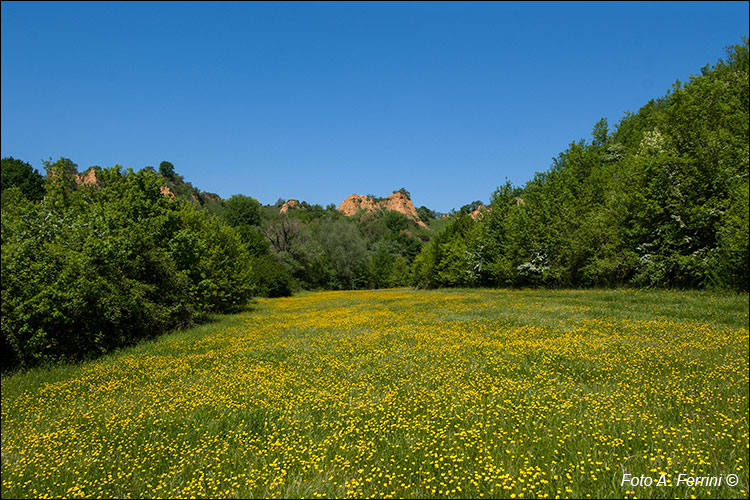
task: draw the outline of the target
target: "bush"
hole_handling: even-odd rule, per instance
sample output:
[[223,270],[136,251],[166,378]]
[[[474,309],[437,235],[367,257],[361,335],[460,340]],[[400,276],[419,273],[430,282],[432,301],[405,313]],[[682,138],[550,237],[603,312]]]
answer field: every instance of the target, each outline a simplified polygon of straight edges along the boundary
[[236,232],[205,212],[167,200],[160,192],[160,176],[152,169],[124,173],[117,167],[100,171],[100,186],[76,188],[70,177],[75,174],[74,163],[63,159],[47,166],[56,176],[46,184],[45,199],[40,202],[31,202],[18,195],[11,196],[12,202],[2,206],[2,272],[1,276],[3,368],[32,365],[48,361],[81,359],[97,355],[173,328],[188,325],[206,313],[230,311],[247,302],[252,291],[250,257]]
[[[177,244],[172,244],[173,252],[179,247],[179,252],[174,257],[176,262],[184,263],[177,268],[190,277],[192,286],[191,294],[199,311],[214,313],[230,312],[247,303],[252,293],[250,256],[236,231],[222,222],[218,218],[196,208],[192,205],[184,204],[181,213],[181,229],[177,236]],[[190,244],[183,244],[187,238]]]
[[[2,340],[11,350],[4,363],[27,365],[59,359],[78,359],[101,353],[190,321],[189,284],[185,277],[177,272],[167,253],[157,245],[158,222],[147,219],[137,225],[112,204],[82,204],[74,209],[58,210],[45,203],[28,204],[3,213],[2,257]],[[168,212],[161,215],[169,218]]]
[[266,297],[284,297],[292,295],[292,286],[293,280],[291,275],[283,265],[270,255],[267,254],[254,257],[251,262],[252,267],[251,280],[255,295]]

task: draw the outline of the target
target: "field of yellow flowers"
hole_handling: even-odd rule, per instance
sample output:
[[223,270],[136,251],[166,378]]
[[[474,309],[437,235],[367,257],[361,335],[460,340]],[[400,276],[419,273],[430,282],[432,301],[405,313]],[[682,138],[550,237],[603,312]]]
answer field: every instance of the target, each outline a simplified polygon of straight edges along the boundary
[[249,310],[188,331],[177,332],[90,362],[5,375],[2,379],[2,497],[522,497],[748,498],[748,296],[695,292],[467,290],[394,290],[303,293],[291,298],[258,300]]

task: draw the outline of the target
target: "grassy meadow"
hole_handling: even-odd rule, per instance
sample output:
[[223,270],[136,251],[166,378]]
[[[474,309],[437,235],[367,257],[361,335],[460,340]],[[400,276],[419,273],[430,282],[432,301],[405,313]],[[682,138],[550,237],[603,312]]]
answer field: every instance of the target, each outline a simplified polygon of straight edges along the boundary
[[[748,498],[748,295],[655,291],[444,290],[426,291],[394,290],[303,293],[291,298],[257,300],[249,310],[187,331],[175,332],[87,363],[34,370],[2,376],[2,497],[593,497],[721,497]],[[719,486],[677,484],[678,475],[723,477]],[[654,478],[651,486],[622,485],[623,473]],[[737,485],[726,484],[730,474],[736,474]],[[667,485],[656,485],[663,473]]]

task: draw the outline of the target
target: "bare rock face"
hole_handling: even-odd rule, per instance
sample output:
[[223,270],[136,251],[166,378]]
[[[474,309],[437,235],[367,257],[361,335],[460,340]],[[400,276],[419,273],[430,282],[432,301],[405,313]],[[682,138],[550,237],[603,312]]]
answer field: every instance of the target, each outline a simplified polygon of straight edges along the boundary
[[352,194],[343,201],[339,206],[337,210],[347,216],[353,216],[358,210],[364,210],[368,212],[375,212],[379,206],[371,197]]
[[472,219],[481,219],[484,215],[486,212],[490,210],[490,208],[482,204],[480,204],[474,211],[469,214]]
[[401,213],[413,220],[418,220],[419,218],[413,204],[409,198],[401,192],[396,192],[386,197],[386,209],[396,211]]
[[174,200],[176,197],[174,193],[172,191],[168,186],[160,186],[160,191],[162,195],[167,197],[171,200]]
[[395,192],[382,201],[375,201],[372,197],[353,194],[346,198],[339,206],[336,210],[347,216],[352,216],[360,210],[364,210],[367,212],[373,212],[379,209],[391,210],[401,213],[421,226],[426,227],[425,223],[419,219],[415,208],[412,202],[402,192]]
[[77,186],[83,185],[90,186],[97,188],[101,188],[101,185],[96,172],[95,168],[89,168],[88,170],[82,173],[76,173],[74,179]]
[[287,200],[282,206],[279,213],[283,214],[287,213],[289,209],[293,209],[299,205],[299,201],[297,200]]

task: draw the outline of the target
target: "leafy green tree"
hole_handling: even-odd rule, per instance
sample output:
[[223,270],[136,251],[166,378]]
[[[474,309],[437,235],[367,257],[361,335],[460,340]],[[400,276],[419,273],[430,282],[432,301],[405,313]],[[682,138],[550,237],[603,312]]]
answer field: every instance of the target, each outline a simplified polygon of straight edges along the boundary
[[382,218],[382,222],[391,233],[398,233],[405,230],[409,227],[409,219],[403,214],[399,212],[390,210],[385,210],[387,211],[383,211]]
[[333,275],[331,264],[320,245],[319,240],[315,235],[316,227],[306,226],[299,218],[281,215],[275,218],[265,221],[263,228],[264,235],[270,245],[272,253],[279,262],[283,264],[295,281],[295,286],[310,289],[321,287],[328,287]]
[[597,122],[594,126],[592,134],[594,146],[602,146],[607,143],[609,136],[608,121],[606,117],[604,117]]
[[181,268],[190,276],[194,287],[192,292],[198,307],[201,311],[222,313],[233,311],[247,303],[252,293],[252,268],[249,254],[241,239],[233,228],[221,223],[218,218],[210,216],[188,204],[182,206],[181,215],[182,231],[192,236],[194,242],[188,250],[191,264],[189,268]]
[[437,218],[437,213],[431,210],[425,206],[420,206],[417,210],[417,214],[419,219],[426,222]]
[[420,254],[414,261],[412,282],[417,286],[428,288],[438,286],[473,286],[478,284],[482,265],[480,258],[478,232],[478,225],[470,216],[465,215],[455,218],[437,235],[425,246]]
[[512,258],[509,238],[511,215],[512,210],[519,206],[519,201],[520,188],[515,188],[507,179],[505,184],[497,188],[491,197],[490,206],[480,221],[478,240],[478,255],[482,262],[482,271],[479,279],[482,285],[497,286],[507,286],[513,283]]
[[167,161],[162,161],[159,166],[159,173],[166,178],[171,180],[175,178],[175,174],[174,165]]
[[[60,359],[77,359],[98,354],[189,321],[189,303],[180,299],[188,297],[189,285],[185,277],[179,273],[160,244],[177,225],[177,219],[158,191],[158,180],[140,172],[123,177],[116,168],[105,172],[109,185],[100,191],[85,190],[67,192],[63,180],[55,187],[48,184],[48,190],[61,189],[68,197],[68,203],[50,199],[49,192],[43,204],[29,204],[19,212],[3,211],[2,292],[2,341],[12,349],[6,364],[30,366],[39,362]],[[69,175],[72,162],[62,161],[54,165],[59,175]],[[155,179],[156,196],[149,196],[147,186]]]
[[423,244],[419,239],[411,235],[406,231],[402,231],[395,233],[386,233],[381,240],[392,243],[392,249],[393,255],[398,255],[404,258],[408,263],[412,262],[419,253]]
[[17,186],[25,198],[34,201],[38,201],[42,199],[44,195],[44,178],[26,162],[12,157],[7,157],[1,159],[0,178],[2,186],[2,192],[13,186]]
[[403,257],[399,256],[395,256],[393,260],[392,269],[389,279],[389,286],[394,287],[402,287],[409,284],[409,265]]
[[410,274],[410,280],[411,284],[419,288],[434,288],[440,285],[437,278],[436,265],[439,256],[438,254],[439,250],[435,237],[429,243],[424,246],[419,254],[415,258],[413,262]]
[[718,238],[718,250],[714,261],[718,274],[715,279],[717,284],[739,290],[750,290],[750,253],[749,249],[750,233],[749,223],[750,219],[750,185],[747,177],[734,180],[727,209],[724,213],[719,227]]
[[369,277],[369,286],[373,288],[384,288],[391,285],[391,276],[393,272],[394,264],[394,258],[388,250],[387,245],[381,244],[373,254],[369,258],[367,266],[367,270]]
[[69,159],[61,157],[56,162],[52,162],[51,158],[44,163],[48,181],[45,184],[45,201],[48,205],[63,209],[67,207],[72,200],[79,198],[73,194],[76,190],[76,186],[75,177],[78,172],[77,165]]
[[[345,219],[327,219],[320,224],[319,238],[320,244],[334,272],[332,282],[334,288],[352,288],[361,286],[366,284],[366,244],[355,225]],[[364,278],[365,283],[361,282]]]
[[273,298],[291,296],[294,282],[291,275],[284,265],[279,262],[270,254],[263,254],[252,258],[251,265],[251,281],[253,285],[254,294],[260,296]]
[[238,227],[242,225],[253,226],[260,226],[261,222],[260,208],[260,204],[256,199],[240,194],[235,194],[224,202],[224,207],[221,216],[224,221],[233,227]]

